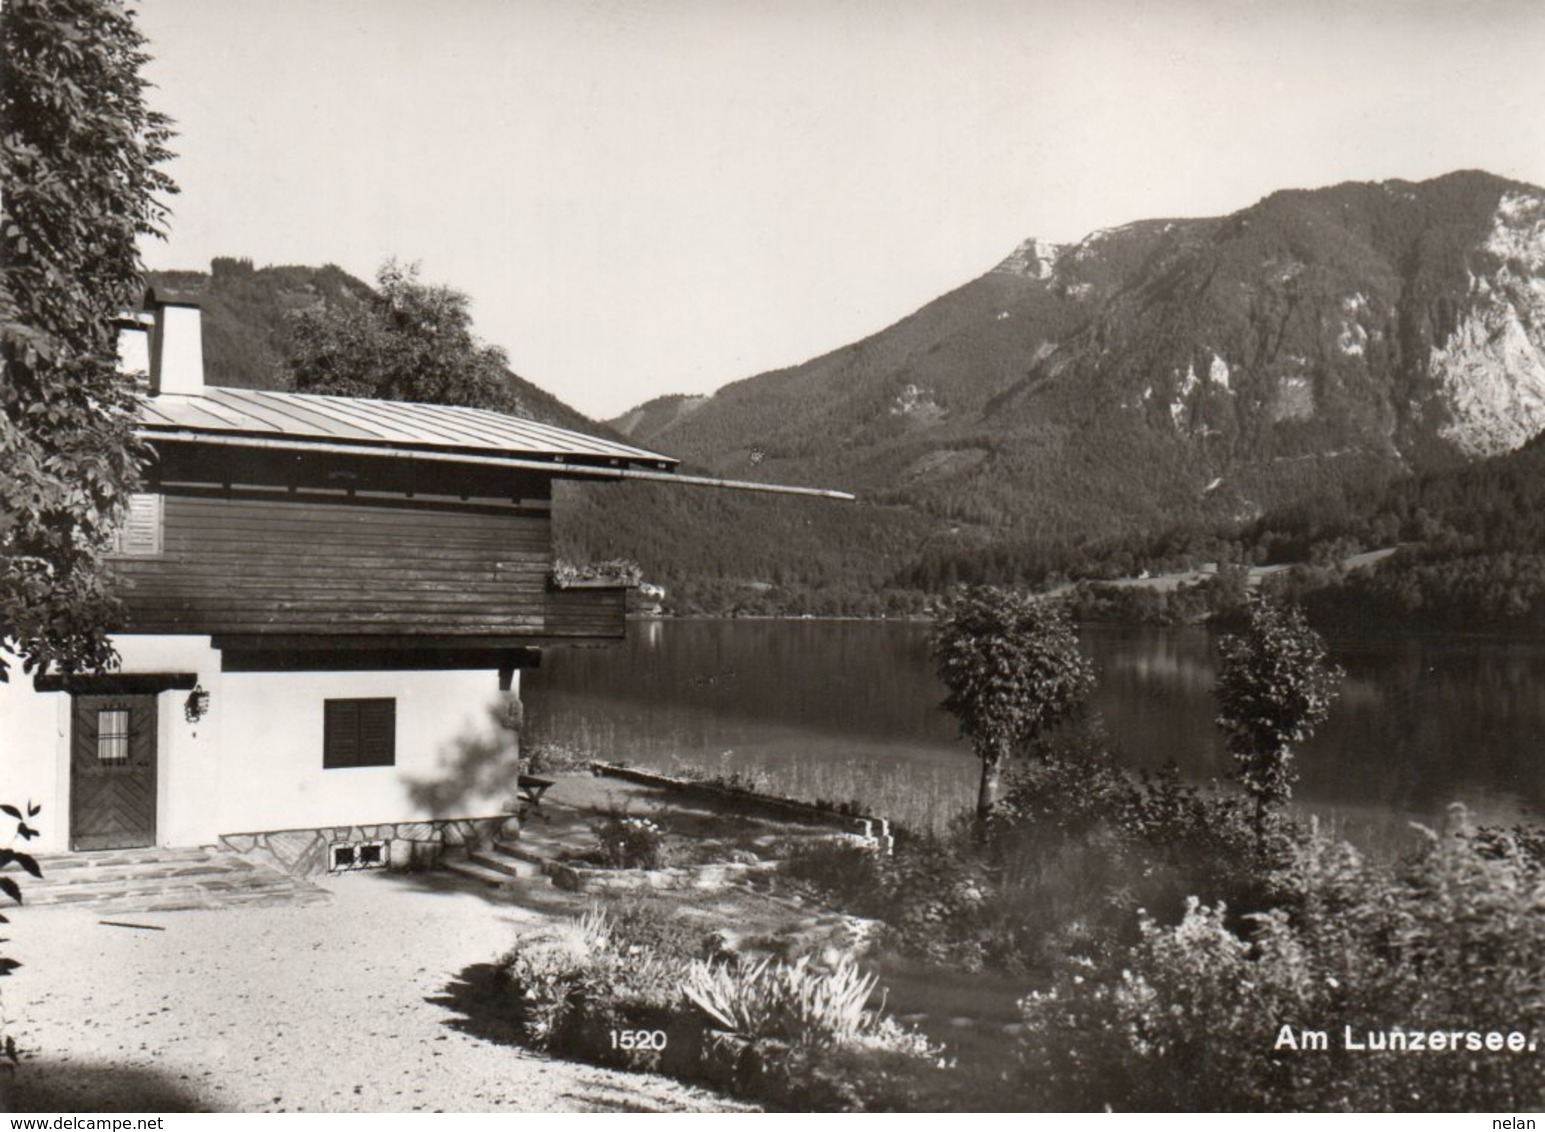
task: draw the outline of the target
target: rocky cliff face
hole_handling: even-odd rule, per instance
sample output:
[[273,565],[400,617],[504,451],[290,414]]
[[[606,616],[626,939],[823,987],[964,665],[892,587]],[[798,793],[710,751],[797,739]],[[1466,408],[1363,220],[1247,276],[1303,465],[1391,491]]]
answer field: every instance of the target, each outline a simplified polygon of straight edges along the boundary
[[1429,366],[1438,390],[1437,401],[1447,418],[1438,428],[1439,435],[1468,456],[1488,456],[1517,448],[1545,428],[1545,196],[1530,190],[1504,193],[1477,258],[1479,272],[1470,274],[1466,310],[1451,334],[1432,349]]

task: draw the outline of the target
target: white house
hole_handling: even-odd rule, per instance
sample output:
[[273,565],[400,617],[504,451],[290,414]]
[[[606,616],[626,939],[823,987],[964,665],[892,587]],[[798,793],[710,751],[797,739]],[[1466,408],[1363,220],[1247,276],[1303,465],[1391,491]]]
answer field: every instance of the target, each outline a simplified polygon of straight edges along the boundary
[[205,387],[197,304],[152,294],[150,317],[127,324],[123,354],[149,370],[139,429],[155,456],[114,556],[128,616],[114,640],[123,662],[114,673],[72,677],[14,675],[0,691],[0,800],[41,803],[39,852],[223,844],[301,873],[385,863],[485,835],[503,821],[513,786],[513,736],[489,716],[502,697],[518,695],[520,675],[548,646],[619,639],[624,635],[624,589],[607,584],[561,589],[551,583],[553,479],[675,478],[673,459],[633,447],[489,411],[288,393]]

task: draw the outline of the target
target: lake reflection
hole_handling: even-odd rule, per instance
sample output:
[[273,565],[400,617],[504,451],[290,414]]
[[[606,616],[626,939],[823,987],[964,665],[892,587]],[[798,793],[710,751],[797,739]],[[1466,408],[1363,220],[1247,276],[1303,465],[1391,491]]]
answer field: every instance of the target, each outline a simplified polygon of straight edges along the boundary
[[[978,765],[938,704],[944,694],[932,675],[923,623],[794,621],[666,621],[630,623],[628,642],[614,648],[549,649],[540,669],[526,674],[523,690],[528,709],[527,740],[567,742],[640,765],[691,764],[724,771],[761,767],[789,792],[841,801],[858,794],[873,804],[907,808],[912,819],[940,822],[973,801]],[[1538,752],[1545,733],[1545,642],[1465,639],[1394,633],[1375,637],[1331,638],[1332,653],[1348,674],[1328,721],[1301,753],[1299,800],[1353,830],[1399,831],[1407,820],[1436,821],[1451,801],[1463,801],[1485,820],[1511,820],[1545,806],[1545,770]],[[1093,625],[1079,634],[1100,675],[1095,703],[1114,745],[1134,765],[1156,768],[1173,759],[1193,781],[1227,774],[1228,765],[1214,721],[1215,650],[1206,630]]]

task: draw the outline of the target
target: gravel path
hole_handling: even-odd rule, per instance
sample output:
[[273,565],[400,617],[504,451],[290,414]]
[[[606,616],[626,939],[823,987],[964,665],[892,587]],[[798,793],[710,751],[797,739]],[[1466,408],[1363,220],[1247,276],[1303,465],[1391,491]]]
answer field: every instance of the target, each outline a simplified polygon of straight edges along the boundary
[[[510,1044],[508,1020],[489,1014],[478,984],[518,932],[542,923],[544,913],[490,900],[435,876],[396,878],[376,873],[328,879],[332,902],[310,906],[108,916],[76,908],[16,908],[4,953],[25,964],[0,987],[12,1035],[31,1056],[11,1078],[0,1071],[0,1108],[24,1111],[646,1111],[717,1110],[737,1106],[662,1078],[626,1074],[543,1058]],[[165,928],[160,931],[100,925],[102,918]]]

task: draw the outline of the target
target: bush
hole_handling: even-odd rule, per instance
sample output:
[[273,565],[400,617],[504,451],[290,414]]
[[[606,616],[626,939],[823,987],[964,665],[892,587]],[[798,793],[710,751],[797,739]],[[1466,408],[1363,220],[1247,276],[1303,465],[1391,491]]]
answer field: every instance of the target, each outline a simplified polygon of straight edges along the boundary
[[555,1052],[580,1052],[594,1061],[634,1069],[658,1069],[660,1051],[614,1049],[611,1030],[665,1028],[679,1011],[672,1010],[680,1001],[680,963],[617,939],[605,914],[592,912],[576,921],[522,939],[498,964],[520,1004],[522,1035],[532,1048]]
[[[869,1005],[876,981],[848,959],[823,972],[803,959],[792,964],[711,962],[641,943],[643,938],[660,933],[659,909],[639,904],[623,910],[615,920],[597,912],[559,928],[522,938],[499,965],[518,1004],[523,1039],[534,1048],[634,1070],[660,1071],[743,1095],[798,1107],[844,1108],[884,1106],[915,1092],[920,1070],[932,1066],[935,1053],[923,1038]],[[627,1030],[664,1031],[664,1049],[620,1049],[612,1034]]]
[[844,957],[830,972],[813,968],[807,956],[790,963],[763,960],[747,964],[694,962],[686,969],[682,992],[705,1014],[716,1029],[743,1039],[774,1039],[800,1046],[850,1045],[881,1033],[877,1017],[867,1005],[877,986],[877,976],[862,972],[850,957]]
[[[1131,773],[1118,765],[1097,733],[1083,732],[1040,746],[1039,756],[1016,774],[980,836],[974,824],[963,824],[948,837],[902,838],[890,858],[847,845],[828,843],[798,847],[786,859],[781,873],[848,911],[884,922],[887,940],[904,954],[969,970],[993,967],[1011,972],[1046,970],[1070,947],[1109,950],[1136,942],[1141,907],[1170,922],[1180,918],[1187,895],[1198,894],[1246,913],[1267,907],[1273,892],[1256,866],[1250,809],[1239,795],[1187,786],[1172,767],[1157,775]],[[1273,822],[1272,860],[1282,861],[1293,826],[1277,817]]]
[[904,954],[971,970],[981,970],[997,952],[986,914],[993,883],[986,866],[976,857],[969,832],[953,838],[913,837],[899,841],[890,857],[847,841],[836,840],[803,844],[792,849],[780,868],[781,876],[813,889],[820,898],[858,916],[879,920],[884,926],[884,939]]
[[1018,776],[994,818],[990,846],[1003,896],[999,903],[1022,926],[1020,950],[1028,962],[1061,953],[1067,934],[1085,939],[1101,936],[1111,945],[1135,943],[1140,907],[1171,923],[1181,915],[1187,896],[1196,894],[1247,913],[1268,906],[1273,894],[1271,872],[1285,861],[1298,827],[1281,813],[1269,814],[1266,867],[1255,856],[1253,819],[1248,801],[1237,794],[1185,784],[1172,764],[1157,774],[1126,771],[1097,740],[1086,739],[1047,750]]
[[614,814],[591,826],[596,837],[599,862],[603,867],[617,869],[662,869],[667,864],[667,849],[664,830],[651,819]]
[[[1025,1000],[1024,1064],[1039,1107],[1154,1110],[1534,1110],[1545,1102],[1545,1088],[1536,1054],[1483,1051],[1414,1053],[1343,1048],[1346,1030],[1371,1047],[1369,1032],[1520,1031],[1535,1041],[1545,1036],[1545,914],[1545,880],[1507,835],[1478,838],[1461,812],[1445,835],[1432,834],[1415,857],[1394,869],[1367,865],[1350,847],[1313,836],[1305,840],[1280,879],[1293,904],[1254,916],[1251,932],[1240,934],[1221,908],[1192,901],[1179,925],[1166,927],[1144,916],[1139,943],[1115,962],[1082,955],[1068,960],[1051,990]],[[1322,1052],[1294,1047],[1303,1028],[1327,1032],[1330,1047]]]
[[605,911],[610,936],[619,950],[627,953],[636,949],[684,963],[696,959],[710,957],[718,952],[717,937],[694,926],[672,901],[651,896],[627,895],[608,901]]

